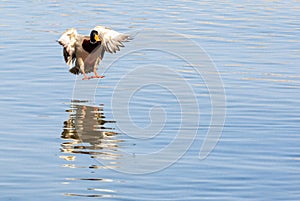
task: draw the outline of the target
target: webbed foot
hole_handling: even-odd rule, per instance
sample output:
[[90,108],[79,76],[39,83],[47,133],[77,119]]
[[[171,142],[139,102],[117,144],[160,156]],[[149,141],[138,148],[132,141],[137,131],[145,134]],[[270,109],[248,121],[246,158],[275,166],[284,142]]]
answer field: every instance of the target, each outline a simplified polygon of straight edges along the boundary
[[93,77],[89,77],[85,75],[82,79],[83,80],[88,80],[92,78]]
[[91,78],[104,78],[106,76],[98,75],[94,75],[94,76],[89,77]]

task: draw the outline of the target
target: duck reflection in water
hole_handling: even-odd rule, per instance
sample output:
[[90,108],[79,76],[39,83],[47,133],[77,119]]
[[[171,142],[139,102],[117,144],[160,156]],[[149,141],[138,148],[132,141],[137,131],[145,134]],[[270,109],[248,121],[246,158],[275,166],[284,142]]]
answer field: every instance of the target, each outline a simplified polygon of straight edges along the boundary
[[[69,140],[61,144],[61,152],[66,153],[70,153],[89,154],[93,157],[97,157],[95,155],[103,154],[106,155],[108,154],[114,156],[111,152],[115,152],[118,145],[116,144],[120,141],[113,139],[117,133],[113,131],[115,129],[105,126],[108,124],[114,125],[115,121],[110,121],[106,120],[103,111],[103,105],[97,106],[91,106],[85,105],[81,103],[72,103],[70,109],[66,111],[70,114],[68,120],[64,122],[64,129],[61,135],[61,139]],[[68,159],[67,155],[64,159]]]
[[[109,183],[114,182],[114,179],[102,177],[104,169],[116,169],[116,161],[120,156],[118,153],[118,144],[122,141],[117,139],[117,134],[112,127],[114,127],[115,121],[107,121],[103,112],[103,105],[97,106],[89,106],[82,102],[72,102],[71,108],[67,110],[69,117],[64,123],[64,127],[60,137],[64,140],[61,144],[61,153],[60,158],[64,159],[66,162],[62,167],[71,168],[81,168],[93,169],[92,172],[88,171],[75,173],[72,170],[72,174],[65,178],[64,184],[76,185],[73,181],[81,182],[81,186],[86,190],[80,189],[77,194],[76,191],[63,193],[65,196],[88,197],[99,197],[104,198],[113,197],[115,192],[111,187]],[[86,155],[95,159],[100,159],[90,161],[85,159],[87,157],[78,157]],[[98,174],[94,174],[95,169],[99,169]],[[100,160],[105,162],[106,166],[100,163]],[[88,187],[85,187],[87,181],[89,181]],[[97,177],[97,175],[102,175],[101,177]]]

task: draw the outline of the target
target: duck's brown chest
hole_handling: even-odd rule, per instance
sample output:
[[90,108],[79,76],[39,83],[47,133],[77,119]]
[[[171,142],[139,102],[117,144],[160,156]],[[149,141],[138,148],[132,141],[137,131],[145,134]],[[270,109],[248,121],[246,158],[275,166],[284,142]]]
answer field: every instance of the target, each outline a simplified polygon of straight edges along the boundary
[[99,41],[94,44],[90,43],[90,40],[84,39],[82,43],[82,47],[86,52],[90,53],[94,51],[95,49],[101,45],[101,42]]

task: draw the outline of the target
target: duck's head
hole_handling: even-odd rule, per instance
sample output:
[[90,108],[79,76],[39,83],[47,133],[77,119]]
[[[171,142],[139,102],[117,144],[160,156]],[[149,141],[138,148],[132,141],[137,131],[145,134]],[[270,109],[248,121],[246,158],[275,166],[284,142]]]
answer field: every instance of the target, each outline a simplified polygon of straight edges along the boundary
[[94,44],[99,41],[100,41],[100,39],[97,31],[96,30],[92,30],[90,34],[90,41],[93,45]]

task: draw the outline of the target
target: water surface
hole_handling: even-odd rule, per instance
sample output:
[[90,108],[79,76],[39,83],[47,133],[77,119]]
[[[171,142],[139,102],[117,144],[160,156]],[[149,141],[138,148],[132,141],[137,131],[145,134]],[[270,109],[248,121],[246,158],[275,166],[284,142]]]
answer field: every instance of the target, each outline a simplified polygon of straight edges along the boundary
[[[299,78],[300,47],[299,34],[300,5],[299,1],[190,1],[166,2],[134,1],[95,1],[70,3],[55,1],[10,2],[1,0],[0,9],[0,58],[1,62],[0,107],[1,196],[1,200],[90,200],[94,199],[115,200],[300,200],[300,166],[299,127],[300,123]],[[109,26],[121,32],[132,32],[139,29],[165,29],[177,32],[193,40],[203,48],[213,61],[222,79],[226,95],[226,119],[221,138],[212,153],[204,160],[199,160],[199,151],[207,132],[211,116],[211,109],[209,92],[202,78],[194,75],[180,60],[168,55],[157,57],[157,52],[143,51],[118,61],[110,68],[98,69],[107,76],[97,84],[94,105],[81,102],[72,102],[75,77],[69,73],[63,61],[61,48],[55,41],[66,28],[75,27],[81,34],[86,34],[97,24]],[[120,159],[124,152],[132,154],[155,152],[166,146],[174,139],[180,123],[180,105],[172,93],[165,89],[154,85],[145,87],[137,92],[130,102],[130,113],[137,126],[146,127],[150,124],[149,112],[154,105],[165,109],[167,119],[166,126],[161,134],[152,139],[144,140],[132,138],[118,128],[118,121],[113,118],[111,102],[115,87],[122,76],[137,66],[150,63],[172,66],[194,87],[199,105],[200,113],[190,113],[201,117],[197,135],[191,146],[182,158],[168,168],[149,174],[133,175],[120,172]],[[114,55],[108,55],[101,66],[105,67]],[[191,126],[184,131],[196,129]],[[160,75],[154,72],[153,78]]]

